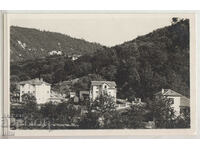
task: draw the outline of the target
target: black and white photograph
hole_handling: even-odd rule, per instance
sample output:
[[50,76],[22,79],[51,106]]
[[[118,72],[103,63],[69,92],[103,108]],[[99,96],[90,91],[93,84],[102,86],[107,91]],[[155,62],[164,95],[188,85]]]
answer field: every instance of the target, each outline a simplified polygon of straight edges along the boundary
[[143,132],[151,130],[168,129],[191,129],[191,112],[192,108],[191,89],[191,23],[194,19],[192,14],[122,14],[103,14],[99,13],[95,14],[80,14],[11,14],[8,22],[9,44],[8,57],[9,61],[8,66],[8,89],[9,127],[12,132],[19,131],[35,131],[39,132],[44,130],[49,132],[64,131],[68,130],[72,131],[83,130],[91,131],[129,130],[134,131],[142,129]]

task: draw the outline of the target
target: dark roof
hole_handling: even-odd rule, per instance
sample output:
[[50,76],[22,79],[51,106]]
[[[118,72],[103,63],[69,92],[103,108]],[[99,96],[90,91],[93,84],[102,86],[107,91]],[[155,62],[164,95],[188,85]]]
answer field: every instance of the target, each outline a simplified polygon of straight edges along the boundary
[[171,96],[180,96],[180,97],[184,96],[179,93],[173,90],[169,89],[162,89],[164,90],[162,94],[162,90],[154,94],[154,95],[158,95]]
[[37,85],[45,84],[48,85],[52,85],[46,82],[42,80],[44,79],[34,78],[36,79],[33,79],[25,81],[19,82],[20,85],[26,84]]
[[93,86],[96,85],[100,85],[104,84],[104,83],[109,85],[111,89],[112,88],[117,86],[116,85],[115,81],[91,81],[91,85]]

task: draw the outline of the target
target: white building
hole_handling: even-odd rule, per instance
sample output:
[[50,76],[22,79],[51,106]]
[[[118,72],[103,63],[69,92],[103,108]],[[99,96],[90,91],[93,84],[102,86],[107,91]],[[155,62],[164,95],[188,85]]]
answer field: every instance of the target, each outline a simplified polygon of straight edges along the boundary
[[42,104],[48,102],[50,97],[51,89],[51,84],[44,82],[42,78],[41,79],[37,78],[35,79],[30,80],[26,81],[23,81],[19,83],[20,87],[20,102],[22,102],[22,95],[27,93],[27,94],[29,93],[34,95],[36,99],[38,104]]
[[107,94],[114,98],[115,103],[116,101],[116,92],[117,94],[116,83],[113,81],[91,81],[90,93],[90,97],[93,101],[94,100],[102,94]]
[[172,103],[172,107],[173,107],[175,111],[175,115],[177,116],[184,112],[188,111],[190,107],[190,100],[186,97],[170,89],[162,89],[161,91],[155,94],[154,94],[156,99],[163,98],[161,97],[168,98],[170,99]]
[[58,51],[54,50],[50,52],[49,51],[49,55],[62,55],[62,51]]

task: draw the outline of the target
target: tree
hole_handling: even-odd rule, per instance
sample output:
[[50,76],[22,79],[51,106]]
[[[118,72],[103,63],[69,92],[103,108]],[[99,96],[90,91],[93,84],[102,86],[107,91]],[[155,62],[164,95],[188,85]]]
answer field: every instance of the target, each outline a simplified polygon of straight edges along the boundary
[[75,68],[74,66],[74,69],[76,76],[80,77],[81,76],[87,75],[87,74],[91,73],[92,69],[92,64],[88,62],[80,62],[82,63],[78,62],[77,61],[78,65],[77,63]]
[[20,79],[19,78],[17,75],[11,75],[10,80],[10,91],[11,93],[16,92],[18,91],[17,86],[17,81],[18,83]]
[[36,99],[34,95],[30,93],[26,93],[22,95],[22,103],[26,103],[24,104],[28,103],[32,103],[31,102],[36,104]]
[[121,112],[116,111],[112,111],[114,112],[105,113],[104,118],[104,124],[103,128],[108,129],[121,129],[126,128],[126,124],[125,124],[124,120],[123,116],[124,117]]
[[128,109],[126,113],[125,111],[122,115],[123,121],[125,126],[123,127],[128,128],[134,128],[132,129],[144,128],[144,123],[143,123],[145,119],[144,116],[146,114],[146,110],[144,106],[138,103],[139,104],[133,105],[129,108],[131,109]]
[[89,111],[85,114],[84,114],[79,122],[79,128],[84,129],[98,129],[100,127],[99,118],[98,114],[94,112]]
[[64,70],[66,75],[69,75],[73,73],[74,71],[75,66],[74,65],[73,61],[68,58],[66,58],[64,66]]
[[100,114],[101,117],[104,117],[105,113],[110,112],[112,112],[116,110],[115,102],[113,97],[110,96],[105,93],[103,94],[102,94],[93,101],[91,103],[91,108],[94,112],[95,111]]
[[19,77],[21,81],[29,80],[30,78],[27,74],[23,73],[19,76]]
[[64,70],[60,68],[56,69],[53,75],[53,82],[56,83],[60,81],[63,81],[65,78]]
[[178,22],[178,18],[177,17],[173,17],[172,20],[172,24],[174,24]]
[[80,109],[75,107],[72,103],[68,101],[69,102],[64,102],[56,104],[50,101],[51,102],[45,103],[41,108],[41,112],[44,119],[49,122],[49,127],[51,127],[51,125],[56,123],[61,124],[70,124],[75,123],[74,119],[76,116],[80,116]]
[[54,91],[58,92],[59,93],[67,95],[66,96],[66,97],[69,96],[69,93],[71,89],[70,85],[71,86],[67,81],[62,81],[64,82],[60,82],[54,85],[53,90]]
[[52,74],[41,74],[40,77],[44,79],[44,81],[48,82],[49,83],[53,83],[53,81]]
[[168,98],[160,97],[162,98],[156,99],[152,102],[151,110],[153,115],[153,117],[155,122],[156,128],[172,128],[174,127],[175,113],[174,109],[172,107],[172,101]]
[[37,104],[35,96],[34,96],[31,94],[25,94],[23,95],[22,96],[22,103],[23,101],[22,106],[24,118],[25,124],[26,127],[29,123],[33,123],[33,125],[37,117]]
[[59,123],[69,123],[69,124],[73,123],[74,120],[73,120],[76,115],[77,115],[78,111],[74,106],[72,103],[68,102],[64,102],[60,103],[56,106],[56,110],[55,114],[56,112],[58,116],[57,116],[58,118],[57,119]]
[[182,112],[181,113],[175,120],[175,128],[190,128],[190,109],[185,109],[188,111]]
[[111,81],[115,81],[116,79],[117,67],[114,65],[108,65],[110,66],[103,67],[101,71],[100,72],[101,75],[106,79]]
[[56,120],[58,115],[56,109],[56,105],[52,103],[54,102],[49,101],[51,102],[46,103],[41,107],[41,111],[43,118],[49,122],[49,126],[50,128],[51,124],[55,123]]
[[97,128],[108,128],[108,127],[107,123],[109,118],[110,121],[112,117],[110,117],[108,118],[109,115],[112,116],[112,112],[113,113],[116,111],[114,99],[110,96],[106,94],[102,94],[93,101],[91,99],[88,103],[86,107],[86,112],[87,112],[82,118],[80,122],[79,121],[80,128],[92,128],[90,129]]

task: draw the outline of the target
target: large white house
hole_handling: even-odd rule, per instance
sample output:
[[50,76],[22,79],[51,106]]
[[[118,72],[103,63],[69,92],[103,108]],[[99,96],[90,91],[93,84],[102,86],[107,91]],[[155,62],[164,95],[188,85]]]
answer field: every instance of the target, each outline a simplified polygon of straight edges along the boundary
[[115,103],[116,101],[116,92],[117,94],[116,83],[113,81],[91,81],[90,93],[90,97],[93,101],[94,100],[102,94],[103,96],[103,94],[107,94],[114,98]]
[[48,102],[49,98],[50,98],[51,90],[51,84],[48,83],[43,81],[43,79],[36,78],[36,79],[29,80],[20,82],[19,84],[20,86],[20,102],[22,102],[22,95],[27,93],[28,94],[33,94],[36,98],[38,104],[42,104]]
[[162,90],[158,92],[155,94],[154,94],[156,99],[163,98],[161,97],[168,98],[172,101],[172,107],[173,107],[175,111],[175,115],[177,116],[184,112],[189,111],[190,105],[190,100],[186,97],[182,95],[181,94],[174,91],[170,89],[162,89]]

